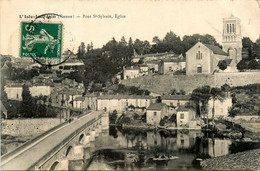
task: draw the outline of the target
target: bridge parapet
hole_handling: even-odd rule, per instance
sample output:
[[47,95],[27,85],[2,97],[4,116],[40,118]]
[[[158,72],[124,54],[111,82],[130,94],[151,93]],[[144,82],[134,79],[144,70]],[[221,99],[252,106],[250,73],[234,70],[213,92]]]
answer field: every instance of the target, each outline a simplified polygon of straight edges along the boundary
[[[57,169],[68,170],[68,161],[70,160],[74,160],[85,159],[90,158],[90,153],[86,154],[85,148],[90,146],[90,142],[95,140],[96,134],[96,132],[100,133],[101,132],[103,128],[103,124],[104,124],[106,128],[108,124],[104,122],[109,120],[106,119],[102,120],[103,116],[107,118],[107,115],[103,115],[101,112],[101,114],[97,116],[93,119],[89,121],[70,135],[63,141],[53,149],[46,155],[42,157],[43,158],[36,163],[35,164],[34,169],[39,170],[53,169],[50,167],[54,167],[54,169]],[[72,146],[71,152],[68,156],[64,155],[66,150],[70,146]],[[59,165],[58,163],[55,168],[54,166],[55,162],[59,161]]]

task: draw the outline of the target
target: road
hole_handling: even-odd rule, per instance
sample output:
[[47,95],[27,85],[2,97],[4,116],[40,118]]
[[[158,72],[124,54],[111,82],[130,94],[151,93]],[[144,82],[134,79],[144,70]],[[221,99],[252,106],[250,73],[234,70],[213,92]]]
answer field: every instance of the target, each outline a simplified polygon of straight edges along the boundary
[[68,137],[68,136],[74,132],[79,128],[96,117],[103,113],[102,111],[92,111],[91,113],[87,115],[82,117],[78,120],[76,120],[65,126],[47,135],[45,138],[38,141],[31,145],[28,149],[24,151],[20,154],[8,161],[1,161],[1,170],[28,170],[33,164],[39,160],[46,154]]

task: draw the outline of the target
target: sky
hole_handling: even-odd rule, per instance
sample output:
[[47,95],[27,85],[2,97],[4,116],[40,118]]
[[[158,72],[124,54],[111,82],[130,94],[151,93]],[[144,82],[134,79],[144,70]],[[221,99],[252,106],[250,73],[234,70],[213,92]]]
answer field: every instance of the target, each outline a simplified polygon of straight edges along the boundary
[[[236,17],[240,18],[242,27],[242,37],[248,37],[253,41],[259,38],[260,30],[260,2],[256,0],[139,0],[114,0],[110,1],[100,0],[29,0],[23,1],[21,0],[2,0],[0,6],[0,54],[8,54],[19,58],[20,34],[20,25],[21,21],[31,21],[31,19],[20,18],[20,15],[40,15],[46,13],[54,13],[66,16],[70,16],[74,15],[74,19],[68,18],[58,19],[54,22],[60,22],[64,25],[63,34],[63,50],[68,48],[76,52],[81,42],[89,43],[93,42],[95,48],[101,47],[113,37],[119,41],[123,35],[128,42],[129,36],[134,40],[137,38],[141,40],[147,40],[151,43],[154,36],[159,36],[159,38],[163,38],[167,32],[172,31],[179,36],[190,35],[197,33],[202,34],[210,34],[214,36],[221,45],[222,41],[223,19],[229,17],[233,14]],[[93,18],[93,15],[111,15],[114,19],[108,18],[103,19],[97,18]],[[116,14],[125,16],[125,18],[118,19],[114,17]],[[92,16],[92,18],[83,18],[83,15],[88,16]],[[81,16],[79,19],[75,16]]]

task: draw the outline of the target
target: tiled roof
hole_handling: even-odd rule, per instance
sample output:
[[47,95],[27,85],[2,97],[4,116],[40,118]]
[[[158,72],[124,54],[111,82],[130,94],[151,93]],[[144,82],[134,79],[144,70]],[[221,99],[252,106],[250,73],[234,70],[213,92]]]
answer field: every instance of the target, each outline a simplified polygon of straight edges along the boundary
[[160,110],[165,106],[167,105],[163,103],[153,103],[146,109],[149,110]]
[[191,96],[191,94],[187,94],[189,95],[164,95],[160,98],[163,100],[190,100]]
[[84,97],[80,96],[81,97],[77,97],[73,100],[78,101],[84,101]]
[[147,61],[146,64],[159,64],[160,62],[160,60],[154,60],[150,61]]
[[158,57],[168,55],[175,55],[175,53],[173,52],[166,52],[162,53],[159,53],[147,54],[140,56],[143,57]]
[[205,44],[203,43],[206,47],[213,51],[214,54],[222,55],[229,56],[229,55],[217,46],[208,44]]
[[125,70],[139,70],[139,67],[137,66],[134,66],[130,67],[126,67]]
[[178,59],[169,59],[161,60],[164,62],[185,62],[185,60],[184,59],[180,59],[176,58]]
[[177,110],[178,111],[185,111],[194,110],[194,108],[190,106],[179,106]]
[[136,95],[103,95],[96,97],[99,99],[152,99],[154,98],[150,96]]

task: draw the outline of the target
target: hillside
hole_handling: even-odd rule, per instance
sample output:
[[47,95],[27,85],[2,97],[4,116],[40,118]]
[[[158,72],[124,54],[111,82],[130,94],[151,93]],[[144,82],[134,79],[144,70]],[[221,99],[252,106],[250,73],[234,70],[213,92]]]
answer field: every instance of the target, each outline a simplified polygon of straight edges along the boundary
[[132,79],[124,80],[121,81],[121,84],[128,86],[135,86],[145,90],[148,90],[155,93],[162,94],[168,94],[170,93],[172,89],[181,90],[181,89],[188,93],[194,91],[192,90],[196,88],[203,85],[213,85],[214,83],[214,76],[212,75],[202,75],[196,76],[176,75],[162,75],[154,74],[156,75],[152,75],[144,76]]

